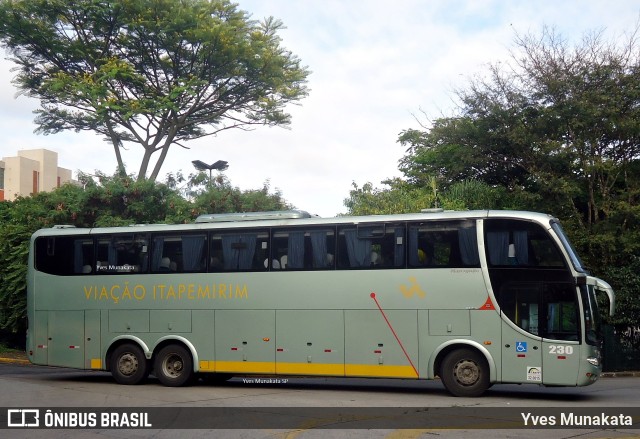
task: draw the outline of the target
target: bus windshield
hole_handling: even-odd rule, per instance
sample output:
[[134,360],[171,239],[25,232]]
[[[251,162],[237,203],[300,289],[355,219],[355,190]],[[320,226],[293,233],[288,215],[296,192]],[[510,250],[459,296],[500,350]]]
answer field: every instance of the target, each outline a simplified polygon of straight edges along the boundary
[[566,235],[560,223],[556,221],[552,221],[551,226],[560,239],[564,247],[569,255],[573,265],[576,271],[588,274],[588,272],[573,246]]

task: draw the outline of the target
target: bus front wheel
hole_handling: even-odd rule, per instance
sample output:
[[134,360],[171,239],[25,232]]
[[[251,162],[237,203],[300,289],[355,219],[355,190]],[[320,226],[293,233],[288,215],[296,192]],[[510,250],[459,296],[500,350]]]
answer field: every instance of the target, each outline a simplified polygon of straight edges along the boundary
[[474,397],[482,395],[489,387],[489,373],[487,361],[479,352],[469,349],[458,349],[447,354],[442,363],[440,375],[446,389],[455,396],[464,397]]
[[110,358],[111,361],[110,368],[112,375],[116,381],[121,384],[132,385],[138,384],[148,376],[148,364],[145,356],[141,348],[134,344],[124,344],[115,348]]
[[181,386],[189,383],[194,375],[193,368],[193,361],[190,352],[182,346],[178,345],[168,345],[161,349],[156,356],[154,368],[154,374],[163,385],[174,387]]

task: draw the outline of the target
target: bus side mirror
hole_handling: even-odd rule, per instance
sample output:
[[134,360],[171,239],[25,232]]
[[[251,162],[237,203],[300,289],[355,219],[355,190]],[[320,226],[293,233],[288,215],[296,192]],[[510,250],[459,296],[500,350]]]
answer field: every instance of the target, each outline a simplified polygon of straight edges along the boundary
[[587,276],[587,285],[593,286],[594,288],[607,294],[609,301],[610,305],[609,310],[609,315],[613,316],[615,312],[615,294],[612,287],[606,282],[598,278]]

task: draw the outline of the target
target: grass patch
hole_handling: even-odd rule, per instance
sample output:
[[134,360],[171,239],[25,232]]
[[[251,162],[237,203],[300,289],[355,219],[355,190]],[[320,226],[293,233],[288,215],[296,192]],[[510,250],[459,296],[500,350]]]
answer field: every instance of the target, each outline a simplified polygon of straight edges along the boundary
[[11,348],[1,343],[0,344],[0,354],[5,353],[20,353],[24,351],[22,351],[17,349]]

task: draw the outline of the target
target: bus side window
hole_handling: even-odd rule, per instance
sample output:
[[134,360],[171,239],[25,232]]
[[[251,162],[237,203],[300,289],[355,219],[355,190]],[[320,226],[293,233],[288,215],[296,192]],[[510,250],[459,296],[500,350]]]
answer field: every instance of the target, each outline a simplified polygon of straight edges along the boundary
[[278,262],[278,269],[289,270],[303,269],[310,270],[320,270],[333,268],[333,264],[335,251],[334,246],[334,231],[330,229],[296,229],[288,231],[281,231],[273,232],[272,241],[272,250],[271,257],[273,262]]
[[146,234],[124,234],[120,235],[107,236],[98,238],[95,267],[95,274],[110,274],[117,273],[121,274],[134,273],[144,273],[147,271],[149,255],[148,254],[148,239]]
[[36,269],[49,274],[60,275],[80,275],[93,273],[93,240],[86,238],[62,237],[41,237],[36,241],[35,248],[36,248],[35,261]]
[[383,224],[359,227],[347,226],[339,229],[338,240],[338,269],[361,268],[394,268],[404,267],[405,243],[405,230],[403,225]]
[[486,241],[487,256],[490,266],[506,266],[564,268],[563,258],[557,247],[547,232],[540,226],[534,223],[515,220],[495,220],[487,222]]
[[159,273],[186,272],[202,272],[206,267],[206,235],[202,234],[187,234],[183,235],[157,235],[153,237],[153,246],[151,262],[151,271]]
[[333,269],[335,265],[335,233],[333,229],[325,230],[318,229],[310,231],[305,238],[305,268],[321,270],[328,269]]
[[218,272],[223,271],[265,271],[269,269],[270,256],[269,253],[269,231],[261,231],[253,230],[246,232],[226,232],[212,235],[210,253],[210,271]]
[[450,268],[479,267],[479,257],[475,221],[443,221],[441,222],[428,222],[409,225],[408,234],[408,266],[414,268],[432,268],[445,267]]

